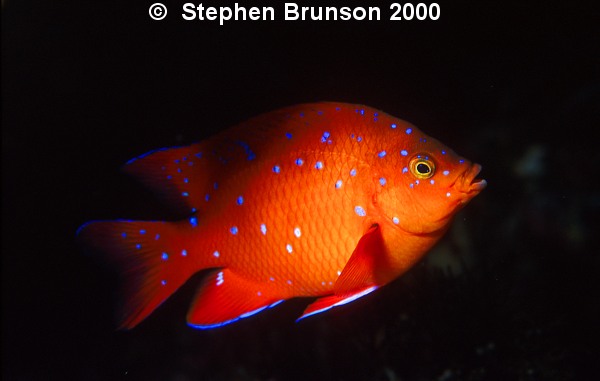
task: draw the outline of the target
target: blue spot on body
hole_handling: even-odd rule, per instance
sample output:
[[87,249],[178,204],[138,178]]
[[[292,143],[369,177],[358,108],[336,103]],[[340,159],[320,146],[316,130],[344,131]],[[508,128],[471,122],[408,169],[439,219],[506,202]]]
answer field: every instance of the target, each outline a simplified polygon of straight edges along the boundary
[[414,184],[412,183],[410,183],[409,186],[410,188],[414,188]]
[[202,158],[202,152],[199,152],[195,154],[196,157],[201,158]]
[[139,249],[137,250],[141,249],[142,245],[140,244],[136,244],[136,249]]
[[315,168],[320,170],[321,169],[323,168],[323,163],[321,161],[317,161],[315,165]]
[[382,178],[379,179],[379,182],[381,186],[387,185],[386,184],[386,179],[382,177]]
[[412,129],[411,128],[407,128],[405,132],[407,133],[405,134],[411,134],[412,133]]
[[362,137],[360,136],[358,136],[357,141],[360,142],[362,141]]
[[287,252],[291,254],[293,251],[293,249],[291,244],[287,244],[286,247]]
[[213,187],[214,189],[218,189],[218,183],[216,182],[214,182]]
[[181,252],[182,257],[183,256],[187,256],[187,250],[183,249]]
[[289,139],[293,138],[292,137],[292,134],[289,132],[288,132],[284,135]]
[[247,143],[243,141],[236,141],[237,144],[244,148],[245,151],[247,155],[247,159],[249,160],[253,160],[256,158],[256,154],[252,151],[248,143]]
[[442,172],[444,176],[445,176],[449,175],[449,171],[447,170],[445,170]]
[[463,164],[464,162],[463,158],[462,160],[461,158],[459,161],[459,164]]
[[189,161],[188,164],[188,166],[193,166],[194,162],[193,164],[193,161]]
[[402,156],[407,156],[408,154],[407,150],[401,150],[400,153]]
[[386,152],[384,149],[382,152],[381,150],[378,154],[378,157],[382,158],[386,156]]
[[231,234],[236,235],[237,235],[238,231],[238,230],[237,226],[234,226],[230,228],[230,230]]
[[160,236],[160,234],[156,233],[158,234],[156,234],[154,239],[157,240],[159,240]]
[[183,181],[185,183],[189,183],[189,179],[188,178],[184,178]]
[[360,112],[361,115],[364,115],[365,114],[365,110],[363,109],[361,109]]
[[391,123],[391,128],[393,129],[397,128],[397,125],[393,123],[392,125]]
[[210,199],[210,194],[206,193],[208,194],[205,194],[205,200],[207,203]]
[[167,178],[169,180],[173,179],[172,178],[172,175],[167,175],[166,179]]
[[337,189],[341,188],[343,183],[342,180],[337,180],[335,184],[335,188]]
[[126,238],[127,236],[128,235],[124,232],[121,233],[122,238]]
[[399,223],[399,218],[394,216],[392,220],[394,224],[398,225]]
[[237,201],[236,201],[238,205],[242,205],[244,202],[243,196],[239,196],[237,199]]
[[443,150],[441,151],[442,155],[445,155],[447,153],[445,152],[447,151]]
[[431,179],[430,182],[432,184],[436,183],[435,182],[434,179]]
[[165,286],[167,283],[167,281],[165,280],[161,280],[161,285]]
[[215,258],[219,258],[220,254],[219,251],[214,251],[213,255]]
[[281,169],[280,166],[276,165],[275,165],[272,170],[273,170],[273,172],[278,174],[278,172],[279,174]]
[[298,158],[299,159],[296,159],[295,163],[297,164],[295,165],[302,166],[304,162],[302,158]]
[[355,206],[354,210],[357,215],[361,217],[362,217],[366,216],[366,212],[362,206]]
[[195,227],[197,226],[197,217],[190,217],[189,221],[192,226]]
[[169,257],[167,253],[165,252],[163,252],[161,256],[162,260],[166,261],[168,258]]
[[356,169],[353,168],[352,170],[351,168],[350,175],[354,177],[354,175],[355,177],[357,172]]
[[260,227],[261,232],[264,236],[265,234],[266,236],[267,228],[265,224],[261,224]]
[[189,196],[189,193],[187,192],[182,192],[182,196],[187,197]]
[[146,233],[146,230],[142,229],[139,231],[139,235],[140,234],[142,235]]
[[408,172],[408,168],[406,167],[404,167],[402,171],[403,174]]

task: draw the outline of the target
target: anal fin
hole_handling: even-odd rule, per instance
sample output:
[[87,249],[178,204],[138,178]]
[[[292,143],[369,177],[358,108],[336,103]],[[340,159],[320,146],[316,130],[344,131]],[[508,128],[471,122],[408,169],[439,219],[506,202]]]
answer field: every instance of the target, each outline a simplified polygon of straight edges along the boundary
[[282,302],[282,298],[276,298],[268,287],[263,287],[236,274],[228,269],[222,269],[210,275],[199,289],[193,305],[187,316],[188,324],[194,328],[207,329],[219,327],[253,315]]

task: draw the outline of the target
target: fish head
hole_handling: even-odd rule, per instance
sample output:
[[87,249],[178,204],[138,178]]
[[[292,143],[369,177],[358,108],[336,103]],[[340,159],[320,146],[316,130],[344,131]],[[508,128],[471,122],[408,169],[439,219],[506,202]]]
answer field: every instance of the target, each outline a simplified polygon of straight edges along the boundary
[[445,232],[455,214],[486,187],[486,181],[477,177],[483,167],[460,156],[437,140],[426,135],[413,126],[410,138],[395,143],[393,159],[382,171],[388,180],[385,186],[380,187],[376,200],[381,212],[398,228],[412,234],[432,234]]

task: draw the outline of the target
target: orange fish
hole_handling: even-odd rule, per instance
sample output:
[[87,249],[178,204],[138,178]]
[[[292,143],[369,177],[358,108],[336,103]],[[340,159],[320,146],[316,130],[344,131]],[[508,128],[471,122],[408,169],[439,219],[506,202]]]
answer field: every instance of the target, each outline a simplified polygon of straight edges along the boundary
[[121,322],[121,328],[132,328],[143,320],[195,273],[204,269],[214,269],[200,287],[187,317],[188,323],[196,328],[213,328],[250,316],[289,298],[312,297],[317,299],[307,307],[301,318],[353,301],[394,280],[418,261],[446,231],[454,214],[486,186],[485,180],[476,179],[481,167],[462,158],[409,123],[368,107],[341,103],[317,103],[290,107],[258,116],[196,144],[153,151],[127,163],[125,170],[162,195],[185,218],[174,222],[144,221],[98,221],[85,224],[79,230],[80,237],[87,246],[107,253],[109,259],[117,265],[124,280],[125,302]]

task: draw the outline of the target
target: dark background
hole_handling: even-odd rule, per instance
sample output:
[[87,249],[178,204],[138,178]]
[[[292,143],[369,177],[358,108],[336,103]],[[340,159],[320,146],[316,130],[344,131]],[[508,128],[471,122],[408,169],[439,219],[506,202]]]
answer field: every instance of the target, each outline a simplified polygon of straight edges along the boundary
[[[179,15],[182,2],[166,0],[169,16],[161,23],[148,18],[151,1],[4,1],[2,14],[2,380],[291,380],[314,379],[349,380],[574,380],[598,377],[600,191],[598,187],[600,108],[600,9],[564,1],[559,5],[500,2],[442,2],[440,21],[304,22],[283,21],[283,6],[277,6],[275,22],[184,22]],[[287,105],[323,100],[363,103],[410,121],[482,166],[489,186],[458,216],[452,229],[432,254],[405,276],[374,294],[323,315],[295,323],[307,300],[289,301],[269,311],[221,329],[200,332],[185,325],[185,315],[201,273],[133,331],[116,331],[113,315],[118,298],[117,278],[111,268],[83,254],[75,241],[76,227],[91,219],[138,218],[167,219],[175,217],[139,185],[119,172],[120,164],[151,149],[196,141],[252,116]],[[390,15],[388,3],[380,3],[384,19]],[[262,5],[251,0],[246,6]]]

